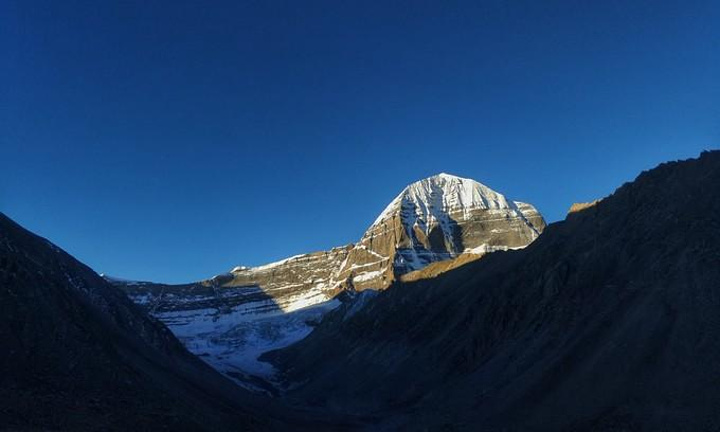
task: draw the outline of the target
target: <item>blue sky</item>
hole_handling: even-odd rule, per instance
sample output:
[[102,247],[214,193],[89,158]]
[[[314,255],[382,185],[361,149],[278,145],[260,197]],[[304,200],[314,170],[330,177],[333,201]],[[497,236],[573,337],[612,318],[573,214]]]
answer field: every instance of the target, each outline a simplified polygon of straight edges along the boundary
[[409,182],[441,172],[474,178],[514,199],[534,203],[550,222],[562,219],[570,203],[601,197],[662,161],[696,156],[703,149],[719,148],[720,132],[720,3],[716,1],[547,1],[399,2],[147,1],[99,2],[8,0],[0,5],[0,47],[4,55],[0,76],[0,210],[28,228],[47,237],[100,272],[136,279],[177,282],[206,278],[237,265],[252,265],[355,241],[390,200]]

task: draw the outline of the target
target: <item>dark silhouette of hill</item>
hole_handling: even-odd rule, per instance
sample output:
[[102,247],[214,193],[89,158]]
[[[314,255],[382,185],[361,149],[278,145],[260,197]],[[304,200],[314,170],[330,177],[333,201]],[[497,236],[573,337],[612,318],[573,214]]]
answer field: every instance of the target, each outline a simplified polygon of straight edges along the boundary
[[23,430],[231,430],[277,429],[282,424],[273,419],[273,410],[234,385],[187,351],[164,325],[150,318],[118,289],[110,285],[94,272],[46,240],[27,231],[0,213],[0,429]]
[[565,221],[550,225],[539,239],[523,250],[494,253],[432,278],[394,285],[350,316],[344,307],[330,313],[308,338],[290,347],[267,355],[296,387],[286,396],[294,404],[369,418],[373,428],[417,430],[720,430],[720,181],[720,151],[705,152],[697,159],[663,164],[640,175],[603,200],[569,214]]

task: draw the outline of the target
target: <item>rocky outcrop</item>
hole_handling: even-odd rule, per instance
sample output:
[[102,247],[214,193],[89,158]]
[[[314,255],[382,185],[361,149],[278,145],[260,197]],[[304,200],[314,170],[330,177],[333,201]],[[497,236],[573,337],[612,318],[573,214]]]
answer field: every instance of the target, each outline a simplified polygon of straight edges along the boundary
[[230,279],[219,285],[223,288],[244,287],[252,286],[260,287],[272,302],[272,306],[285,312],[291,312],[315,304],[323,302],[333,298],[349,285],[348,277],[338,270],[348,262],[354,247],[349,245],[344,247],[334,248],[328,251],[317,252],[295,256],[281,261],[257,267],[236,267],[227,275]]
[[595,206],[596,205],[601,201],[599,200],[596,200],[589,202],[573,203],[568,211],[568,214],[571,214],[579,212]]

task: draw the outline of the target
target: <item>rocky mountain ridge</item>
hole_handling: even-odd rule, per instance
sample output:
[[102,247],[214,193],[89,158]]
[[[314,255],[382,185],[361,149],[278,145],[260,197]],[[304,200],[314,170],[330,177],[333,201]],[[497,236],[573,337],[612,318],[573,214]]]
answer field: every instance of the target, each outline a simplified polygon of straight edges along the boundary
[[266,354],[292,386],[285,400],[341,413],[376,418],[372,430],[552,430],[625,431],[664,430],[711,431],[720,429],[720,388],[716,384],[720,362],[720,325],[717,318],[720,299],[720,153],[714,150],[695,159],[661,164],[593,205],[578,206],[562,221],[548,226],[543,235],[525,249],[495,253],[432,277],[394,284],[354,312],[344,306],[329,313],[308,337],[285,349]]
[[445,174],[440,174],[409,185],[386,207],[357,243],[320,252],[300,255],[257,267],[237,266],[229,272],[198,283],[176,286],[148,283],[129,283],[118,280],[109,281],[125,290],[131,298],[169,326],[191,350],[248,388],[265,391],[271,390],[256,377],[271,381],[275,370],[256,358],[264,352],[285,346],[307,335],[326,312],[338,306],[343,299],[351,300],[364,290],[382,290],[405,274],[423,269],[429,264],[464,255],[478,256],[492,251],[522,248],[534,240],[546,226],[543,218],[532,205],[507,199],[501,194],[475,181]]
[[503,195],[476,181],[444,173],[410,184],[386,207],[357,243],[321,252],[300,255],[258,267],[235,267],[229,274],[217,276],[208,282],[223,287],[259,285],[273,298],[282,310],[288,312],[331,299],[344,290],[384,289],[401,275],[421,269],[431,263],[450,259],[463,254],[481,255],[492,251],[522,248],[532,242],[544,229],[545,223],[539,212],[530,204],[506,199]]

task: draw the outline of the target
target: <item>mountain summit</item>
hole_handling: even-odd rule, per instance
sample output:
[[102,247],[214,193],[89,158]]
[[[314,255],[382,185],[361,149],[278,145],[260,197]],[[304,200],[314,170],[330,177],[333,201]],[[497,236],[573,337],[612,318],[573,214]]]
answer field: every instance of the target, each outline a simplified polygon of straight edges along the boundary
[[[521,202],[507,200],[505,196],[474,180],[441,173],[409,185],[386,207],[363,237],[361,243],[382,254],[394,255],[394,272],[396,276],[410,271],[417,270],[432,262],[451,258],[463,253],[485,253],[497,250],[521,248],[533,241],[544,228],[545,223],[541,215],[532,205]],[[384,241],[390,235],[392,242]]]
[[403,204],[421,207],[426,217],[441,219],[447,213],[468,210],[476,208],[481,209],[507,209],[513,207],[513,203],[507,201],[503,195],[474,180],[460,177],[445,173],[441,173],[408,185],[385,209],[378,217],[374,224],[378,223],[394,214]]

